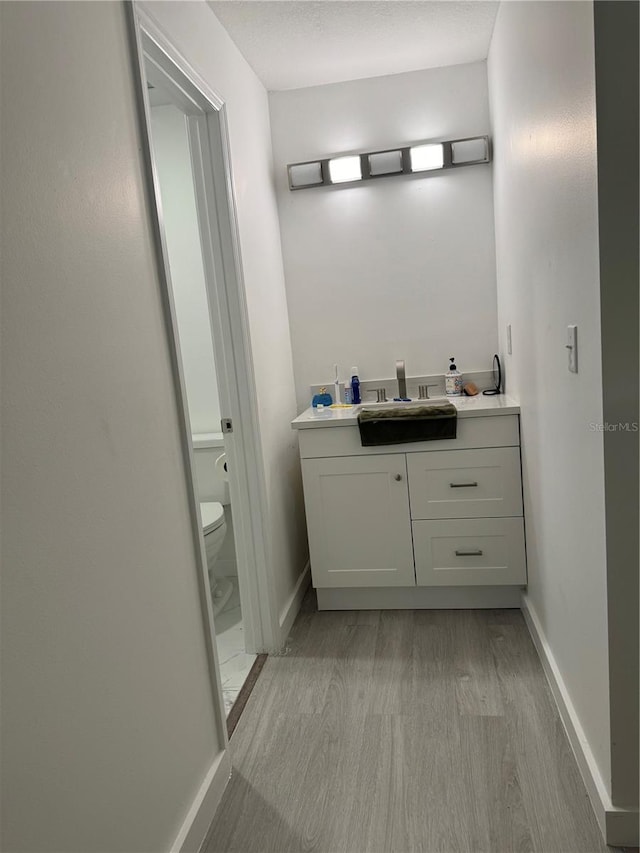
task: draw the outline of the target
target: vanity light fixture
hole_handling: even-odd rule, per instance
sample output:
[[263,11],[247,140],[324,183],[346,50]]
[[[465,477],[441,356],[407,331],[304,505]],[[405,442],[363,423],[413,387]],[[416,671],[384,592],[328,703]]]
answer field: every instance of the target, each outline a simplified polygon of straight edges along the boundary
[[488,141],[486,137],[468,139],[455,141],[451,143],[453,165],[458,165],[472,163],[484,162],[488,156]]
[[426,144],[417,146],[410,147],[411,172],[429,171],[443,168],[444,163],[443,144]]
[[289,179],[291,188],[303,188],[323,184],[323,179],[322,166],[320,162],[313,162],[294,165],[289,167]]
[[403,173],[403,165],[402,150],[396,150],[373,153],[367,155],[369,168],[369,176],[374,177],[384,175]]
[[396,175],[426,176],[440,171],[465,166],[491,163],[491,147],[488,135],[454,140],[422,143],[415,145],[381,151],[347,155],[288,165],[289,190],[294,190],[322,186],[349,186],[363,181]]
[[329,177],[332,184],[342,183],[362,180],[361,158],[357,155],[329,159],[328,163],[329,171]]

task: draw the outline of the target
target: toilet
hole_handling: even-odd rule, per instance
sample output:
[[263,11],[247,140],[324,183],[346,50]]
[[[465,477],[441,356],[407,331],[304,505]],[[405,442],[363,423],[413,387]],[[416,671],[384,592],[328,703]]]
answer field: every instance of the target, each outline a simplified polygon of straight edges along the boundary
[[223,505],[218,502],[200,502],[202,524],[204,536],[208,570],[211,576],[216,561],[226,535],[227,528]]
[[220,502],[202,502],[200,506],[208,571],[209,575],[213,612],[214,616],[218,615],[230,599],[233,592],[233,584],[229,578],[216,578],[215,573],[215,565],[226,536],[227,530],[224,507]]
[[227,532],[225,507],[230,505],[228,479],[224,465],[224,444],[222,433],[206,433],[192,436],[195,472],[199,495],[201,516],[214,616],[222,610],[233,592],[233,584],[229,578],[217,578],[215,572],[215,566]]

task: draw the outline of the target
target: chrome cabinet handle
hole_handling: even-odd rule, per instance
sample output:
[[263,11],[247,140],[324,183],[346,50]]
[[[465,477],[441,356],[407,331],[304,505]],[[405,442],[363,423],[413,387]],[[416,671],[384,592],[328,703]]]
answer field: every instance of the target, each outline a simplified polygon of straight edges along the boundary
[[465,483],[450,483],[450,487],[453,488],[458,488],[477,487],[479,483],[475,482],[469,482]]
[[402,475],[400,474],[395,474],[394,476],[394,480],[397,481],[401,481],[402,479]]
[[483,556],[483,551],[479,549],[473,550],[461,550],[455,549],[455,556]]

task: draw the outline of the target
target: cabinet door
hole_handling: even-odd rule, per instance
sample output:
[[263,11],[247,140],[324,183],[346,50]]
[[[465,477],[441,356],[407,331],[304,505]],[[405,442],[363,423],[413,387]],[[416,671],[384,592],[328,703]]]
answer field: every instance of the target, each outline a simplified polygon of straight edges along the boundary
[[405,457],[402,453],[376,456],[305,459],[302,466],[313,581],[315,587],[354,587],[415,586],[415,579]]
[[518,518],[413,521],[413,530],[417,582],[419,586],[513,585],[526,583],[526,569],[523,518]]
[[519,447],[514,447],[425,452],[407,454],[412,519],[474,518],[516,516],[522,516],[522,496]]

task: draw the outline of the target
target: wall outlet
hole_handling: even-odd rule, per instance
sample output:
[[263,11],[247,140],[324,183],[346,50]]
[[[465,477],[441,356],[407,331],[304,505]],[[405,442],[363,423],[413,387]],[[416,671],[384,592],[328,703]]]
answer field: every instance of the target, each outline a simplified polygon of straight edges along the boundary
[[512,331],[511,324],[507,324],[507,351],[510,356],[512,353]]
[[578,373],[578,360],[577,325],[569,325],[567,328],[567,340],[566,347],[568,354],[568,367],[570,372],[574,373]]

